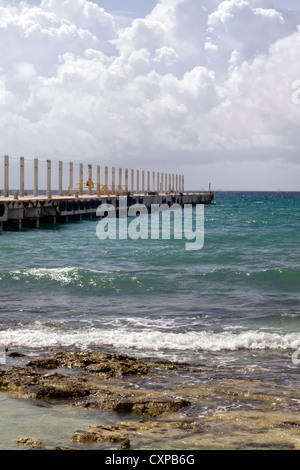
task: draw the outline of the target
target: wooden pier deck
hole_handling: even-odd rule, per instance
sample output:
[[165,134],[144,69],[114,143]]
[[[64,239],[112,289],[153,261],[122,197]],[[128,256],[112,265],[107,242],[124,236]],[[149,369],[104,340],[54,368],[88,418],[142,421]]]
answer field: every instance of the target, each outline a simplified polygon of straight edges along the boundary
[[[29,196],[14,198],[13,196],[7,197],[0,197],[0,230],[19,231],[24,227],[39,228],[41,223],[63,223],[96,217],[97,208],[103,203],[112,204],[117,212],[119,204],[119,195],[76,195],[72,196],[66,195],[64,196],[52,196],[50,199],[46,196]],[[210,204],[213,199],[213,193],[209,192],[205,193],[169,193],[161,194],[157,193],[145,194],[127,194],[127,208],[134,204],[142,204],[149,208],[154,204],[162,205],[166,204],[170,207],[174,204],[179,204],[182,206],[185,204]]]

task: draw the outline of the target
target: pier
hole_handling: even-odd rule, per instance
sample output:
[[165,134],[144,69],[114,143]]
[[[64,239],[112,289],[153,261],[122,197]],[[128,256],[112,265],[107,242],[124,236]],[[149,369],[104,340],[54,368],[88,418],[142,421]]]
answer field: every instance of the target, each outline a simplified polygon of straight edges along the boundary
[[[25,158],[21,156],[18,163],[19,169],[19,189],[10,189],[10,159],[7,155],[3,157],[3,189],[0,187],[0,231],[7,230],[20,231],[23,227],[38,228],[41,223],[63,223],[95,217],[97,209],[101,203],[112,204],[118,210],[119,196],[126,196],[128,206],[138,203],[150,208],[152,204],[166,204],[171,207],[174,203],[182,205],[189,204],[210,204],[213,199],[213,194],[210,190],[206,192],[186,192],[184,186],[184,175],[179,174],[119,168],[117,173],[115,167],[104,167],[80,164],[56,162],[56,169],[50,160],[45,161],[46,167],[46,188],[43,192],[39,188],[39,169],[40,163],[38,159],[32,159],[29,169],[32,173],[33,190],[25,189]],[[67,187],[63,190],[63,166],[67,168],[68,175],[66,183]],[[78,165],[78,181],[75,177],[74,166]],[[52,185],[55,175],[57,183],[56,187]]]

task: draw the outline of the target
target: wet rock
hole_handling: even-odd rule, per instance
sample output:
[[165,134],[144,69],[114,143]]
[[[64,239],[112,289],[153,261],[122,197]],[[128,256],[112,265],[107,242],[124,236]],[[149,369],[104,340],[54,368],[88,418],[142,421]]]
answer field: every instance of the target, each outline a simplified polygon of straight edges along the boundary
[[72,442],[86,443],[107,442],[111,442],[111,443],[119,441],[124,441],[127,437],[127,429],[121,426],[116,425],[114,426],[91,426],[84,430],[79,430],[74,433],[72,437]]
[[75,368],[85,369],[90,372],[96,374],[106,374],[110,376],[137,375],[144,375],[148,373],[150,369],[149,365],[141,361],[137,361],[135,357],[119,354],[114,355],[107,353],[68,352],[59,352],[55,354],[55,359],[60,367]]
[[[182,408],[190,405],[189,401],[172,397],[171,393],[167,396],[161,396],[156,390],[139,389],[128,389],[128,380],[124,381],[123,377],[130,375],[138,377],[147,374],[150,369],[149,365],[134,358],[123,354],[88,353],[84,352],[59,352],[53,356],[32,359],[25,367],[13,366],[0,372],[0,389],[12,392],[16,397],[39,399],[50,402],[67,402],[76,406],[99,409],[121,413],[131,413],[143,416],[154,417],[169,413],[177,412]],[[65,375],[54,370],[50,372],[48,370],[55,367],[68,368],[72,367],[77,369],[80,364],[80,371]],[[107,380],[103,382],[103,373]]]
[[29,436],[24,436],[19,438],[18,438],[16,442],[21,445],[28,448],[35,449],[40,449],[45,447],[45,446],[38,438]]
[[13,352],[15,351],[8,353],[7,356],[13,358],[26,357],[26,355],[22,353],[18,352]]
[[98,437],[96,433],[90,431],[86,431],[78,430],[73,434],[72,439],[73,442],[88,443],[95,443],[98,441]]
[[129,450],[131,446],[130,445],[130,440],[127,438],[126,438],[122,441],[121,446],[121,450]]
[[57,368],[58,364],[58,362],[55,358],[51,357],[49,358],[37,358],[30,361],[27,365],[27,367],[35,368],[40,369],[53,369]]
[[300,422],[290,421],[285,421],[281,423],[280,422],[279,427],[288,428],[296,428],[300,427]]
[[67,451],[70,450],[70,451],[79,450],[78,448],[66,447],[56,447],[55,450]]
[[170,422],[168,423],[159,421],[141,420],[143,421],[129,422],[120,422],[115,425],[105,426],[90,426],[83,430],[79,430],[74,433],[71,441],[83,444],[86,443],[94,443],[109,442],[114,443],[120,441],[121,443],[121,449],[125,450],[131,448],[131,439],[135,439],[137,435],[140,436],[146,437],[154,433],[157,435],[164,435],[175,431],[196,430],[195,425],[182,422]]
[[73,405],[85,408],[98,409],[120,413],[131,413],[143,416],[152,417],[160,416],[164,414],[178,412],[181,408],[189,406],[191,404],[188,400],[173,398],[171,395],[165,398],[157,397],[155,393],[153,396],[150,392],[141,392],[136,395],[123,392],[124,393],[117,392],[113,394],[108,391],[89,396],[75,401]]
[[88,365],[86,368],[89,372],[96,373],[108,373],[113,375],[115,374],[112,374],[113,370],[112,365],[108,363],[104,362],[102,363],[96,363]]
[[182,400],[170,399],[164,400],[153,399],[149,400],[140,400],[136,402],[133,406],[132,411],[139,414],[153,417],[161,415],[167,413],[171,413],[179,411],[182,408],[190,405],[190,402],[186,400]]
[[[122,391],[122,383],[115,384],[113,388],[103,388],[100,383],[86,376],[68,375],[66,376],[56,372],[46,373],[31,367],[26,367],[11,367],[8,369],[0,372],[0,389],[10,391],[23,398],[30,398],[46,400],[72,400],[78,406],[99,408],[100,409],[122,413],[133,413],[145,416],[155,417],[163,414],[176,412],[180,409],[191,404],[186,400],[173,398],[172,396],[162,398],[154,395],[147,391],[140,391],[135,393],[126,391]],[[92,365],[98,369],[98,365],[94,364]],[[38,364],[35,360],[34,364]]]
[[162,399],[149,397],[150,398],[143,399],[139,397],[121,398],[117,398],[113,397],[104,399],[101,405],[101,408],[110,411],[120,412],[127,413],[131,412],[137,414],[146,416],[155,417],[161,415],[165,413],[169,413],[176,412],[183,407],[191,405],[187,400],[179,400],[170,398],[166,399]]
[[245,444],[238,449],[241,450],[252,450],[250,449],[257,450],[294,450],[295,448],[294,444],[287,442],[267,442],[263,443],[257,442],[250,442],[252,443]]
[[50,399],[66,399],[82,397],[89,394],[89,390],[85,387],[85,383],[76,377],[66,377],[61,374],[55,373],[51,374],[47,374],[31,369],[19,367],[10,367],[9,369],[0,372],[0,389],[11,392],[23,398]]

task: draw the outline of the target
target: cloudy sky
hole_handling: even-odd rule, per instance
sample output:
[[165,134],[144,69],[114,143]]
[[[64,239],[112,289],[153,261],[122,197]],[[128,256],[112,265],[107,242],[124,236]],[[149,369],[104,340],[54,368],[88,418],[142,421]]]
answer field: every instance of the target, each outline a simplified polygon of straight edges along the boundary
[[298,0],[48,0],[10,1],[0,0],[0,155],[70,161],[185,174],[186,189],[206,189],[211,182],[213,190],[300,190],[300,8]]

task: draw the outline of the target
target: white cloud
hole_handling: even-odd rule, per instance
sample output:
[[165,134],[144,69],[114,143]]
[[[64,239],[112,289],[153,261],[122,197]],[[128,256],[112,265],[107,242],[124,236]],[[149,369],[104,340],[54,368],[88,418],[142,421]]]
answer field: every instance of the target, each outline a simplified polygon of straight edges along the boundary
[[2,138],[2,152],[17,156],[25,154],[30,157],[41,155],[48,158],[96,161],[105,164],[113,163],[158,169],[181,168],[183,161],[192,178],[199,168],[207,168],[201,174],[212,180],[206,165],[208,158],[211,167],[225,179],[224,186],[233,184],[235,171],[244,171],[246,161],[255,168],[259,160],[267,164],[261,167],[263,177],[272,161],[273,156],[290,170],[290,184],[295,185],[294,175],[299,169],[296,157],[299,147],[300,107],[292,103],[292,83],[300,78],[299,54],[300,50],[300,13],[282,8],[268,7],[266,0],[161,0],[148,16],[134,20],[127,28],[117,29],[114,18],[94,2],[85,0],[43,0],[39,6],[32,7],[22,4],[17,8],[0,1],[0,39],[4,52],[0,60],[0,80],[6,97],[0,101],[0,126]]

